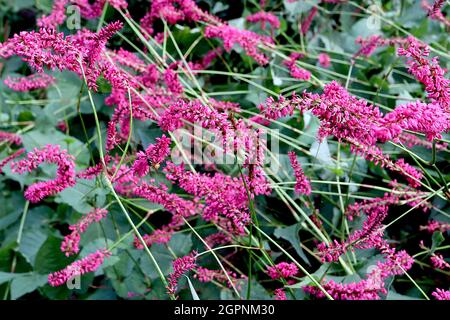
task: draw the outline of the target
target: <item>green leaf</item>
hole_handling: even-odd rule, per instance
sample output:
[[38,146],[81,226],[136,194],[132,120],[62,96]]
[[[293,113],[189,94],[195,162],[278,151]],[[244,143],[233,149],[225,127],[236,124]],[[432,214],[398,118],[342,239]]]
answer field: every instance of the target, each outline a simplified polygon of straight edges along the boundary
[[35,258],[34,269],[37,272],[43,274],[48,274],[62,269],[74,261],[74,257],[67,257],[61,252],[60,248],[62,240],[59,238],[52,236],[50,236],[44,243],[39,250]]
[[37,228],[30,229],[24,230],[21,242],[19,247],[19,251],[31,265],[34,265],[35,258],[40,248],[47,238],[47,235]]
[[14,278],[11,283],[11,299],[14,300],[21,297],[27,293],[31,292],[44,285],[47,283],[48,276],[40,274],[33,273],[25,274]]
[[299,256],[309,265],[310,265],[310,263],[308,259],[300,245],[301,241],[300,242],[299,231],[301,226],[300,223],[298,223],[287,227],[277,227],[274,232],[274,235],[279,238],[281,238],[289,242],[294,248]]

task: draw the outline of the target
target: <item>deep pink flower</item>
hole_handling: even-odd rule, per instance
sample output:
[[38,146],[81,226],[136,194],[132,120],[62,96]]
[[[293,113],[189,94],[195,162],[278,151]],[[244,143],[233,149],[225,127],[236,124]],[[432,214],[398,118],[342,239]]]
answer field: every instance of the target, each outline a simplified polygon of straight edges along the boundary
[[272,32],[275,29],[279,29],[281,24],[278,18],[278,17],[271,13],[269,12],[261,11],[256,13],[255,13],[248,16],[246,18],[247,21],[253,23],[259,22],[261,23],[261,27],[264,31],[266,27],[266,23],[268,23],[271,27]]
[[[146,234],[142,236],[143,239],[146,244],[146,245],[150,247],[151,245],[156,243],[159,244],[163,244],[168,243],[171,239],[173,232],[165,230],[159,229],[152,232],[154,233],[151,234]],[[135,237],[134,244],[135,248],[140,250],[144,249],[144,245],[142,243],[139,238]]]
[[66,256],[70,256],[79,252],[79,248],[80,234],[85,232],[90,225],[95,222],[98,222],[102,219],[107,215],[108,211],[102,208],[95,208],[84,216],[75,224],[68,227],[71,232],[69,235],[65,236],[63,241],[61,244],[61,251],[65,253]]
[[178,74],[176,73],[171,69],[166,69],[164,73],[164,79],[168,89],[170,93],[171,93],[177,96],[183,93],[184,89],[178,78]]
[[25,172],[31,172],[37,168],[42,162],[51,163],[55,163],[58,167],[55,179],[43,182],[37,182],[28,187],[25,193],[25,198],[31,202],[35,203],[40,201],[47,196],[54,195],[69,187],[75,186],[75,171],[74,156],[67,154],[67,150],[61,151],[59,145],[47,145],[41,149],[36,148],[31,152],[28,153],[26,158],[17,162],[12,162],[11,167],[13,172],[21,174]]
[[188,102],[180,99],[178,102],[172,105],[160,116],[159,125],[164,131],[173,131],[185,125],[184,120],[193,124],[199,124],[206,129],[216,129],[223,133],[227,132],[231,125],[228,121],[228,115],[224,112],[219,112],[211,107],[205,105],[201,102],[197,100],[192,100]]
[[[234,286],[239,289],[241,283],[242,277],[240,280],[237,276],[237,274],[231,271],[227,271],[227,275],[225,275],[223,270],[213,270],[202,267],[198,267],[194,276],[194,278],[198,279],[201,283],[206,283],[210,282],[214,280],[222,283],[226,283],[229,288]],[[230,279],[231,281],[233,283],[230,283]]]
[[23,77],[12,77],[8,76],[4,81],[5,85],[12,89],[12,90],[24,92],[39,89],[46,88],[55,81],[55,78],[47,74],[42,73],[35,74]]
[[440,254],[432,254],[431,258],[430,259],[432,263],[432,264],[435,268],[443,270],[448,269],[450,269],[450,264],[444,260],[443,256]]
[[38,19],[37,21],[37,25],[38,27],[47,28],[55,28],[60,25],[64,22],[66,18],[65,11],[65,7],[69,0],[55,0],[50,14],[46,16],[45,15]]
[[133,165],[133,169],[135,173],[139,176],[143,176],[147,174],[151,166],[156,169],[160,167],[159,166],[165,159],[170,153],[170,149],[171,139],[166,137],[164,134],[161,138],[156,138],[156,143],[149,145],[145,151],[145,153],[141,151],[137,153],[136,160]]
[[187,272],[196,268],[197,266],[196,262],[196,258],[197,252],[193,251],[188,255],[181,258],[177,258],[177,259],[173,261],[172,265],[173,271],[169,275],[169,279],[167,289],[167,293],[175,295],[176,293],[178,282],[180,277]]
[[196,207],[194,203],[190,201],[184,199],[180,197],[175,194],[168,193],[166,185],[161,185],[158,187],[148,183],[142,183],[139,187],[134,186],[133,193],[137,196],[142,197],[146,199],[151,202],[160,204],[164,206],[166,210],[170,212],[175,216],[188,217],[192,216],[196,214]]
[[227,218],[233,225],[231,232],[239,234],[244,234],[244,227],[250,222],[250,216],[248,210],[248,196],[244,185],[240,179],[231,177],[220,173],[216,173],[212,175],[196,173],[189,171],[185,171],[183,164],[178,166],[168,161],[164,170],[167,179],[178,185],[187,192],[197,197],[205,199],[205,206],[203,209],[203,218],[207,221],[216,221],[221,217]]
[[282,288],[281,290],[280,288],[274,291],[275,299],[276,300],[287,300],[287,298],[285,293]]
[[329,55],[325,53],[320,53],[318,56],[318,60],[320,65],[325,68],[327,68],[331,66],[331,61]]
[[295,191],[300,194],[304,194],[307,195],[311,194],[311,187],[310,183],[308,179],[305,175],[297,159],[296,153],[292,151],[288,153],[288,154],[292,167],[293,168],[296,181],[295,187]]
[[105,249],[99,250],[87,256],[86,257],[71,264],[64,269],[48,275],[48,281],[49,284],[54,287],[62,285],[76,276],[80,276],[86,273],[92,272],[97,270],[103,263],[105,258],[109,257],[110,253]]
[[421,3],[423,8],[427,11],[427,15],[433,20],[436,20],[442,23],[446,26],[450,26],[450,20],[445,16],[444,15],[441,10],[445,2],[445,0],[435,0],[431,6],[428,1],[429,0],[422,0]]
[[2,170],[2,169],[6,164],[13,160],[17,158],[24,153],[25,153],[26,150],[23,148],[20,149],[16,151],[12,154],[6,157],[0,161],[0,173],[4,172]]
[[[380,294],[387,294],[387,291],[385,287],[385,280],[391,276],[403,274],[404,270],[409,270],[414,262],[414,259],[404,251],[395,252],[395,250],[389,247],[385,241],[379,241],[377,248],[383,253],[385,260],[382,262],[378,262],[372,271],[368,274],[367,278],[360,281],[361,282],[345,283],[338,283],[333,280],[325,281],[322,282],[322,286],[334,299],[343,300],[375,300],[380,299]],[[324,298],[325,296],[323,292],[316,286],[306,286],[302,288],[307,292],[319,298]]]
[[294,276],[298,273],[298,267],[293,263],[281,262],[274,266],[272,266],[268,267],[267,272],[269,276],[273,279],[288,278]]
[[428,225],[424,226],[420,226],[420,230],[425,230],[431,233],[435,232],[436,231],[445,232],[450,230],[450,223],[441,222],[441,221],[432,220],[428,222]]
[[305,35],[309,29],[314,18],[318,11],[318,10],[317,6],[314,6],[310,11],[307,17],[303,20],[301,24],[300,29],[303,35]]
[[0,131],[0,141],[2,142],[6,142],[13,143],[17,145],[23,144],[22,143],[22,139],[18,134],[10,132],[2,131]]
[[436,138],[441,138],[441,133],[447,131],[449,119],[449,114],[445,112],[439,104],[426,104],[418,101],[416,102],[397,106],[394,110],[386,114],[383,118],[380,125],[376,130],[377,137],[381,142],[397,140],[403,130],[409,130],[425,134],[427,139],[431,141]]
[[407,59],[408,71],[418,80],[423,83],[428,94],[428,98],[433,102],[439,104],[447,114],[447,122],[449,118],[450,108],[450,80],[444,78],[445,70],[440,67],[438,57],[433,57],[432,59],[428,59],[430,51],[429,47],[410,36],[404,48],[400,47],[397,52],[401,56],[405,56]]
[[206,27],[205,32],[205,36],[208,38],[220,38],[223,40],[224,48],[228,53],[232,48],[235,44],[239,44],[243,48],[247,55],[251,57],[258,63],[262,65],[266,65],[270,60],[260,51],[259,46],[266,44],[272,44],[273,42],[270,38],[262,36],[250,31],[246,30],[241,30],[231,26],[223,24],[224,25],[216,26],[210,25]]
[[304,69],[297,66],[296,61],[302,57],[303,57],[303,55],[298,53],[292,53],[289,59],[284,61],[282,63],[288,67],[290,71],[290,75],[294,78],[301,80],[308,81],[311,77],[311,73],[308,71]]
[[450,291],[442,289],[437,288],[432,294],[437,300],[450,300]]

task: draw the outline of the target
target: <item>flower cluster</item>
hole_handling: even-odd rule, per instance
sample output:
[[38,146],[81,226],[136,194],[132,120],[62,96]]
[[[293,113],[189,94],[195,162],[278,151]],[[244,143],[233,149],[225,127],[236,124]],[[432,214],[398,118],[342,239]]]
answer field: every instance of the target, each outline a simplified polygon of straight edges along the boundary
[[297,159],[296,153],[292,151],[288,153],[288,154],[294,173],[296,179],[295,190],[298,193],[307,195],[311,194],[311,187],[310,183],[308,179],[305,175]]
[[47,74],[43,73],[39,73],[24,77],[7,77],[4,81],[5,85],[12,89],[12,90],[24,92],[39,89],[46,88],[54,82],[55,78]]
[[224,25],[216,26],[211,25],[206,27],[205,32],[205,36],[208,38],[221,38],[223,41],[224,49],[229,52],[235,44],[239,44],[241,46],[248,56],[252,57],[257,62],[262,65],[266,65],[270,60],[260,51],[259,47],[263,45],[269,45],[274,42],[269,38],[247,30],[241,30],[231,26],[223,24]]
[[[172,236],[172,232],[160,229],[157,229],[159,230],[155,230],[152,234],[147,234],[143,236],[142,237],[146,245],[149,246],[156,243],[159,244],[164,244],[169,242]],[[134,241],[134,244],[135,248],[140,250],[144,249],[144,245],[140,239],[136,237]]]
[[196,269],[197,266],[196,259],[197,252],[194,251],[187,255],[181,258],[177,258],[177,259],[173,261],[172,265],[173,271],[169,275],[168,285],[166,288],[168,293],[174,295],[176,294],[179,279],[182,275],[191,270]]
[[98,222],[106,216],[108,212],[104,209],[100,208],[93,208],[89,213],[84,216],[75,224],[69,226],[69,230],[72,232],[69,235],[65,236],[61,244],[61,251],[65,253],[66,256],[69,256],[78,253],[79,251],[80,234],[85,232],[90,225],[95,222]]
[[60,286],[66,283],[72,279],[76,276],[80,276],[86,273],[93,272],[97,270],[103,263],[105,258],[110,257],[110,252],[105,249],[103,249],[90,254],[82,259],[74,262],[62,270],[49,274],[48,278],[48,282],[52,287]]
[[41,149],[35,148],[33,151],[28,153],[26,158],[17,162],[10,163],[13,172],[21,174],[27,172],[31,172],[37,168],[42,163],[55,163],[58,167],[55,179],[43,182],[37,182],[28,187],[25,193],[25,198],[31,202],[35,203],[40,201],[47,196],[54,195],[69,187],[75,186],[75,170],[74,157],[68,154],[66,150],[61,151],[59,145],[47,145]]
[[13,143],[17,145],[23,144],[22,143],[22,138],[18,135],[14,133],[10,132],[0,131],[0,141],[3,142]]
[[170,153],[170,149],[171,139],[164,135],[161,137],[156,139],[156,143],[148,146],[144,153],[141,151],[137,153],[135,162],[133,165],[133,171],[139,176],[144,176],[149,172],[150,166],[157,169],[160,165]]
[[261,23],[261,27],[264,31],[266,27],[266,23],[270,25],[271,27],[272,33],[274,29],[279,29],[280,27],[280,21],[278,17],[271,13],[263,11],[262,11],[255,13],[246,17],[246,21],[253,23],[259,22]]
[[299,53],[292,53],[289,58],[289,59],[284,61],[283,64],[287,66],[289,68],[290,74],[292,77],[297,79],[306,81],[310,80],[311,76],[310,72],[304,69],[299,67],[296,62],[301,58],[303,57],[303,55]]
[[268,267],[267,272],[269,276],[273,279],[278,279],[282,278],[287,279],[287,278],[295,276],[298,272],[298,268],[294,263],[290,263],[282,262],[270,267]]

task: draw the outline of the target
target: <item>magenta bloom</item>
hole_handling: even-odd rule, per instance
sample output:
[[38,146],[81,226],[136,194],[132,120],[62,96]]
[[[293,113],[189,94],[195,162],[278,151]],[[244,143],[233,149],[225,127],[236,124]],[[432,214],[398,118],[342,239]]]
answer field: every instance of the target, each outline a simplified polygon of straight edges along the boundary
[[438,56],[428,60],[430,51],[429,47],[412,37],[408,37],[408,41],[404,48],[399,48],[397,52],[401,56],[405,56],[407,59],[408,71],[418,80],[425,85],[425,88],[431,101],[440,105],[447,114],[447,120],[448,118],[450,99],[450,80],[444,78],[445,70],[440,67]]
[[274,291],[275,299],[276,300],[287,300],[287,298],[285,293],[282,288],[281,290],[280,288]]
[[311,73],[308,71],[304,69],[297,66],[296,61],[302,57],[303,57],[303,55],[298,53],[292,53],[289,59],[284,61],[282,63],[288,67],[290,71],[290,75],[294,78],[301,80],[308,81],[311,77]]
[[246,18],[247,21],[253,23],[259,22],[261,23],[261,27],[264,31],[266,27],[266,23],[270,25],[272,31],[275,29],[279,29],[281,24],[278,18],[278,17],[271,13],[269,12],[261,11],[256,13],[255,13],[248,16]]
[[86,273],[96,271],[103,263],[105,258],[106,258],[111,254],[105,249],[99,250],[91,254],[80,260],[76,261],[68,266],[64,269],[48,275],[48,281],[49,284],[54,287],[62,285],[76,276],[80,276]]
[[23,147],[12,154],[6,157],[0,161],[0,173],[4,172],[2,170],[2,169],[6,164],[13,160],[17,158],[24,153],[25,153],[26,150]]
[[10,132],[0,131],[0,141],[3,142],[3,141],[16,144],[17,145],[23,144],[22,143],[22,139],[18,134]]
[[443,270],[448,269],[450,269],[450,264],[444,260],[443,256],[440,254],[433,254],[430,259],[432,263],[432,264],[435,268]]
[[[378,246],[379,250],[384,254],[385,261],[377,263],[367,277],[359,282],[347,283],[338,283],[333,280],[325,281],[322,282],[322,286],[334,299],[341,300],[379,300],[381,294],[387,294],[387,291],[385,287],[385,280],[392,276],[403,274],[404,270],[409,270],[412,266],[415,260],[404,251],[395,252],[395,250],[389,247],[385,241],[381,241]],[[314,286],[306,286],[302,288],[307,292],[319,298],[324,298],[325,296],[321,290]]]
[[188,255],[181,258],[178,258],[172,262],[173,272],[169,276],[169,282],[167,288],[167,293],[175,295],[177,289],[178,283],[180,277],[187,272],[196,268],[197,266],[196,262],[196,258],[197,252],[193,251]]
[[132,168],[136,175],[140,176],[144,176],[149,172],[150,166],[156,169],[159,167],[160,163],[162,163],[169,154],[170,150],[171,139],[166,137],[164,134],[161,138],[156,138],[156,143],[150,145],[143,153],[142,151],[138,152],[136,156],[136,160]]
[[432,294],[437,300],[450,300],[450,291],[437,288]]
[[206,27],[205,32],[205,36],[208,38],[220,38],[223,40],[224,48],[228,53],[232,48],[235,44],[239,44],[243,48],[247,55],[253,58],[257,62],[262,65],[266,65],[270,60],[260,51],[259,46],[266,44],[272,44],[273,42],[270,38],[262,36],[250,31],[246,30],[241,30],[228,25],[223,24],[219,26],[214,26],[210,25]]
[[327,68],[331,66],[331,61],[329,55],[325,53],[320,53],[318,57],[318,59],[319,63],[322,67]]
[[428,222],[428,225],[420,227],[420,230],[425,230],[431,233],[435,232],[436,231],[445,232],[449,230],[450,230],[450,223],[441,222],[439,221],[433,220]]
[[25,172],[30,172],[36,169],[42,162],[51,163],[55,163],[58,167],[55,179],[43,182],[38,182],[29,186],[25,192],[25,198],[31,202],[35,203],[40,201],[47,196],[54,195],[69,187],[75,186],[75,171],[74,156],[67,154],[67,150],[61,151],[59,145],[47,145],[41,149],[36,148],[31,152],[27,153],[27,158],[11,164],[12,170],[13,172],[21,174]]
[[294,276],[298,273],[298,267],[293,263],[281,262],[274,266],[272,266],[268,267],[267,272],[269,276],[273,279],[288,278]]
[[44,73],[39,73],[24,77],[7,77],[4,81],[5,85],[12,89],[12,90],[24,92],[39,89],[46,88],[55,81],[55,78],[51,76]]
[[63,241],[61,244],[61,251],[65,253],[66,256],[70,256],[79,252],[79,248],[80,234],[85,232],[90,225],[95,222],[98,222],[106,216],[108,212],[107,210],[100,208],[95,208],[88,213],[88,214],[84,216],[75,224],[68,227],[71,232],[69,235],[65,236]]
[[310,183],[308,179],[305,175],[297,159],[295,152],[292,151],[288,153],[288,154],[292,167],[293,168],[296,181],[295,187],[295,191],[300,194],[305,194],[307,195],[311,194],[311,187]]
[[[149,246],[156,243],[159,244],[164,244],[169,242],[172,236],[173,232],[160,229],[157,230],[156,230],[151,234],[147,234],[141,237],[143,238],[146,245]],[[135,237],[134,244],[135,248],[140,250],[144,249],[144,245],[142,243],[139,238]]]
[[207,221],[217,221],[225,218],[229,222],[228,231],[234,234],[244,234],[244,228],[250,221],[250,217],[248,209],[248,196],[244,185],[241,179],[235,178],[219,173],[212,175],[196,173],[189,171],[185,171],[183,165],[177,166],[169,161],[165,167],[166,178],[174,183],[177,183],[182,189],[198,198],[204,198],[205,202],[205,206],[203,209],[203,218]]
[[50,14],[46,16],[45,15],[38,19],[37,21],[37,25],[38,27],[47,28],[55,28],[60,25],[65,21],[66,17],[65,13],[66,9],[65,7],[69,0],[55,0]]
[[170,106],[161,116],[159,122],[159,126],[166,131],[173,131],[184,126],[186,121],[189,123],[202,125],[201,126],[206,129],[216,129],[224,133],[229,129],[231,125],[228,121],[228,116],[226,112],[220,112],[209,106],[204,105],[201,101],[195,100],[187,102],[183,100],[179,100],[178,102]]

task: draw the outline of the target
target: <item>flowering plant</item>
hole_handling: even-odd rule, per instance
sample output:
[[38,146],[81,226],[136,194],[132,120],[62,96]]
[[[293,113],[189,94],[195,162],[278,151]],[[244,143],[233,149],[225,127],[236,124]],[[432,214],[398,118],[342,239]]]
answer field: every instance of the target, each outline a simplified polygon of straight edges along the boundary
[[[196,299],[254,299],[301,300],[450,299],[450,163],[450,82],[447,69],[450,65],[448,36],[450,7],[443,1],[385,1],[382,7],[346,0],[303,1],[299,0],[233,1],[233,7],[226,1],[162,0],[142,1],[108,0],[54,0],[51,7],[2,6],[0,54],[1,95],[0,104],[0,296],[9,299]],[[34,15],[35,25],[20,24],[25,13]]]

